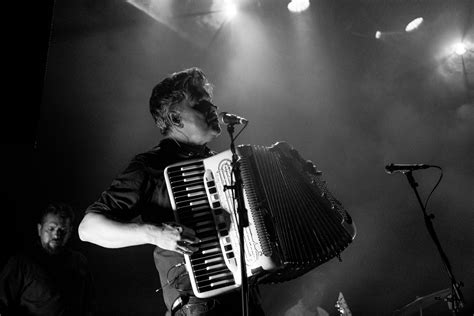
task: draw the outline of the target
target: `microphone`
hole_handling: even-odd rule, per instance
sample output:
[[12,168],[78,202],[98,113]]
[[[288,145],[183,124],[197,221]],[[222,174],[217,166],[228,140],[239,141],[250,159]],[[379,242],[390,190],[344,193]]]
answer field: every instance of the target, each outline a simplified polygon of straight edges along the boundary
[[432,167],[431,165],[423,164],[395,164],[391,163],[390,165],[385,166],[385,171],[389,174],[391,174],[395,172],[399,172],[404,173],[416,170],[422,169],[426,169]]
[[247,124],[248,122],[248,120],[244,118],[234,114],[231,114],[226,112],[223,112],[219,113],[219,118],[222,123],[227,124],[233,125],[238,124]]

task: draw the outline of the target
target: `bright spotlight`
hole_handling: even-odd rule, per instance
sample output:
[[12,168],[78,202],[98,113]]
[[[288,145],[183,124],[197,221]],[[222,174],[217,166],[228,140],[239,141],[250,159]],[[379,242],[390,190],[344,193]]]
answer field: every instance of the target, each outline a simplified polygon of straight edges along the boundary
[[454,52],[458,55],[463,55],[465,54],[467,50],[465,44],[463,43],[458,43],[453,46],[453,48]]
[[382,35],[383,34],[379,31],[376,31],[375,36],[376,39],[380,39]]
[[310,4],[309,0],[293,0],[288,4],[287,8],[288,6],[289,11],[296,13],[302,12],[308,8]]
[[405,29],[406,32],[410,32],[416,29],[422,24],[423,20],[423,18],[421,17],[419,17],[413,20],[409,23],[407,25]]
[[238,11],[237,6],[232,3],[227,3],[223,10],[224,12],[224,13],[228,19],[232,19],[233,18],[237,15]]

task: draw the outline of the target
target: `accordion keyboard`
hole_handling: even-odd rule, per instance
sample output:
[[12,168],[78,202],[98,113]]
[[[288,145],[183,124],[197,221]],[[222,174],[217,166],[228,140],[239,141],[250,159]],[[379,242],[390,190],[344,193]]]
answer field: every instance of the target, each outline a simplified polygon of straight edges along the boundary
[[169,167],[165,172],[169,190],[171,188],[171,199],[177,222],[193,229],[201,242],[197,244],[199,250],[190,255],[185,255],[186,265],[192,281],[193,290],[196,296],[202,298],[214,296],[240,286],[241,282],[234,274],[237,269],[237,260],[229,235],[229,226],[226,222],[226,215],[222,210],[212,174],[206,173],[203,161],[194,161],[175,167]]

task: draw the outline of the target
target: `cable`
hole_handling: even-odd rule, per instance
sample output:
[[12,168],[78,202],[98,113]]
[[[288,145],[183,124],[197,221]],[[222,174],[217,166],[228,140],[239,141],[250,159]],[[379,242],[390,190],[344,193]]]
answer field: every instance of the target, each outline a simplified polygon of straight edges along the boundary
[[[188,275],[186,269],[184,273],[180,273],[171,280],[169,280],[169,275],[172,270],[186,264],[183,262],[176,264],[170,268],[167,272],[167,281],[161,285],[161,287],[155,290],[156,293],[160,292],[162,290],[166,287],[171,285],[177,281],[180,277]],[[180,291],[180,289],[175,288]]]
[[242,128],[233,139],[232,141],[235,141],[237,138],[247,126],[248,124],[248,122],[245,122],[244,126]]
[[427,207],[427,204],[430,198],[434,191],[440,183],[440,182],[443,177],[443,172],[442,168],[438,166],[433,165],[430,167],[433,167],[439,169],[441,172],[440,176],[437,182],[428,196],[424,204],[424,208],[426,211]]

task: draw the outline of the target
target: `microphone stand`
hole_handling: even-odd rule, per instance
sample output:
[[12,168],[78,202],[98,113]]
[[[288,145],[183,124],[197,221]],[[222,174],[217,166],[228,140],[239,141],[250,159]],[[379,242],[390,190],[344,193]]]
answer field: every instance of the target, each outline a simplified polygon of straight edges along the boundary
[[[231,139],[231,143],[230,146],[232,154],[232,171],[234,175],[235,182],[229,188],[234,190],[237,203],[238,224],[237,222],[240,247],[241,277],[241,291],[242,313],[243,316],[248,316],[248,302],[249,296],[248,283],[246,271],[245,254],[244,231],[244,227],[248,227],[249,223],[248,222],[247,212],[245,207],[243,193],[242,180],[240,172],[240,167],[239,158],[236,152],[233,134],[234,132],[234,124],[228,123],[227,129]],[[235,201],[234,206],[235,208]]]
[[451,297],[445,300],[448,302],[448,306],[453,313],[453,315],[457,315],[457,313],[463,306],[464,301],[462,293],[460,287],[463,285],[462,282],[458,284],[452,272],[450,263],[447,257],[442,248],[439,240],[433,226],[432,221],[434,218],[434,214],[427,214],[425,207],[422,202],[418,192],[416,188],[418,185],[415,180],[412,174],[412,170],[404,173],[405,174],[410,185],[413,189],[416,195],[418,201],[421,207],[423,213],[425,224],[430,235],[435,244],[440,255],[451,283]]

